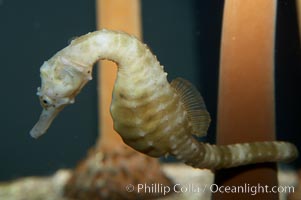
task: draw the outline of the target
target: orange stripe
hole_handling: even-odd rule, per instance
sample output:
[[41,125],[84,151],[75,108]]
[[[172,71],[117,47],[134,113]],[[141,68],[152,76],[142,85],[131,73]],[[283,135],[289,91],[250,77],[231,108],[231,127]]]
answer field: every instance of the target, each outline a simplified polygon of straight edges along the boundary
[[[227,0],[225,3],[223,23],[221,51],[219,89],[218,120],[218,127],[217,144],[228,144],[240,142],[271,140],[275,140],[274,83],[274,38],[275,30],[276,0]],[[221,171],[217,178],[222,179],[221,183],[225,185],[242,185],[245,183],[252,185],[277,185],[277,181],[275,165],[257,165],[257,166]],[[258,199],[278,199],[278,194],[261,193],[255,196]],[[235,199],[251,198],[250,194],[243,194],[228,194],[225,196]],[[222,177],[228,173],[234,173],[233,177],[227,179]],[[221,199],[225,197],[221,194],[215,194],[216,199]]]
[[[140,11],[140,1],[138,0],[124,1],[126,0],[97,0],[97,29],[103,28],[117,30],[121,30],[129,33],[141,38]],[[106,145],[109,147],[123,143],[121,139],[117,133],[113,129],[113,124],[109,109],[110,107],[112,93],[113,87],[116,77],[117,69],[115,64],[111,62],[107,61],[102,61],[98,71],[99,82],[98,83],[98,89],[100,109],[99,114],[99,128],[101,135],[100,145]]]

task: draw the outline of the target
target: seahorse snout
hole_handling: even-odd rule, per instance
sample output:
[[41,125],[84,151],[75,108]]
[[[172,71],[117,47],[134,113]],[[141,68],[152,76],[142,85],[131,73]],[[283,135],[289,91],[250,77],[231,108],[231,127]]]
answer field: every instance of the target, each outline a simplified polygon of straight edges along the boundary
[[62,107],[57,108],[53,107],[49,107],[46,109],[44,108],[42,112],[38,121],[31,130],[30,133],[31,136],[36,139],[45,133],[51,124],[54,119],[57,115],[62,109]]

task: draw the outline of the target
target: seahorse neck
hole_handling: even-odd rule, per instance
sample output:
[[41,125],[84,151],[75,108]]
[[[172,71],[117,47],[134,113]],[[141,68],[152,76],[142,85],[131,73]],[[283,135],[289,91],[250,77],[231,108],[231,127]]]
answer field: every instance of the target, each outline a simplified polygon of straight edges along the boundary
[[113,61],[118,64],[119,68],[124,66],[129,67],[133,66],[140,57],[144,55],[148,49],[139,41],[136,38],[125,33],[111,31],[101,30],[88,34],[73,41],[72,40],[71,44],[64,50],[65,56],[70,57],[70,60],[80,63],[85,66],[92,66],[96,62],[101,59],[105,59]]
[[[74,62],[79,63],[84,66],[92,67],[95,62],[102,59],[110,60],[118,64],[118,70],[117,79],[115,83],[115,92],[121,90],[133,96],[140,96],[146,92],[146,90],[151,93],[156,90],[156,86],[163,85],[167,87],[169,86],[166,76],[167,76],[162,67],[156,58],[147,47],[146,45],[141,43],[138,39],[125,33],[102,30],[88,34],[73,41],[64,51],[64,55]],[[166,91],[164,90],[158,93],[158,95]]]

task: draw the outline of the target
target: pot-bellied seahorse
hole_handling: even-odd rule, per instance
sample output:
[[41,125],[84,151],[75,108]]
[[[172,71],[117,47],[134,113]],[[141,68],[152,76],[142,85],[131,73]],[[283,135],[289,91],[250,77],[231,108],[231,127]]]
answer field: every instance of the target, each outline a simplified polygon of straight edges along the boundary
[[30,133],[32,137],[37,138],[46,131],[55,117],[66,105],[74,102],[74,98],[91,78],[93,64],[100,59],[106,59],[115,62],[118,66],[117,78],[115,82],[111,106],[111,113],[114,124],[114,128],[120,135],[125,143],[138,151],[153,157],[158,157],[170,154],[189,165],[198,168],[208,168],[213,169],[234,167],[254,163],[265,162],[289,161],[296,158],[298,154],[296,147],[292,144],[287,142],[261,142],[237,144],[221,146],[207,144],[197,141],[195,137],[205,136],[210,122],[210,118],[203,100],[200,94],[192,84],[182,78],[178,78],[169,83],[163,68],[147,46],[134,37],[122,32],[100,30],[85,35],[73,40],[70,45],[60,51],[42,65],[41,70],[41,88],[38,88],[38,93],[43,110],[39,120]]

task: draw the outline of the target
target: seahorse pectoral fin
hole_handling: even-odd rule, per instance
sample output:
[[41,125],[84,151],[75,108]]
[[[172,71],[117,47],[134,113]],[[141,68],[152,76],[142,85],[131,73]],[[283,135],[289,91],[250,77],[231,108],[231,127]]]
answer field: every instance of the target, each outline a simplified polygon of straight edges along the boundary
[[192,134],[193,134],[200,137],[205,136],[206,136],[209,125],[211,120],[210,121],[210,116],[207,110],[203,99],[201,95],[197,89],[188,81],[182,78],[177,78],[172,81],[170,85],[173,87],[179,96],[180,98],[181,103],[182,101],[184,107],[187,112],[189,120],[192,126]]
[[30,134],[33,138],[37,138],[44,134],[47,130],[51,124],[54,119],[57,115],[62,109],[63,108],[58,108],[50,107],[48,108],[43,110],[38,121],[34,126],[30,132]]

